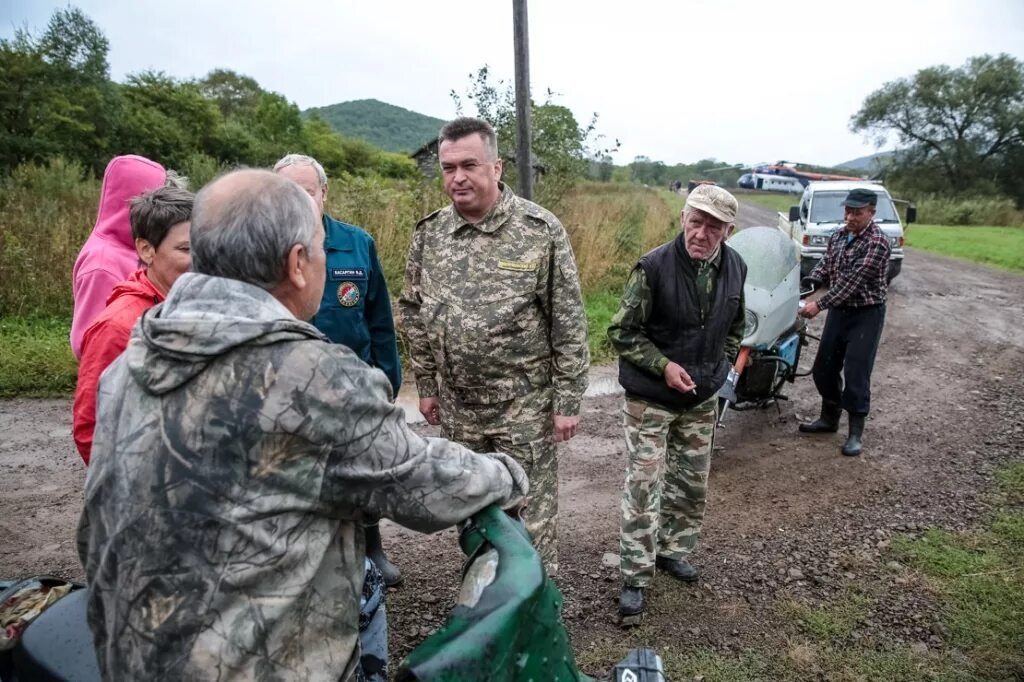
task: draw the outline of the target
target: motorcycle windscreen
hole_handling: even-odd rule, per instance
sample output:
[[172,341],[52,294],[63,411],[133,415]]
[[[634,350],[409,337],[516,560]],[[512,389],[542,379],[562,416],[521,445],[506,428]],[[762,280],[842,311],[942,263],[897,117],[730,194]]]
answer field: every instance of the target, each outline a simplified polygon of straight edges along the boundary
[[799,302],[799,276],[800,260],[796,245],[785,233],[775,227],[756,226],[742,229],[729,240],[728,245],[741,255],[748,268],[744,289],[746,326],[742,345],[758,348],[771,346],[796,320]]
[[799,263],[799,257],[794,242],[780,230],[774,227],[756,226],[742,229],[729,239],[728,245],[741,255],[748,268],[746,285],[769,291],[775,290]]

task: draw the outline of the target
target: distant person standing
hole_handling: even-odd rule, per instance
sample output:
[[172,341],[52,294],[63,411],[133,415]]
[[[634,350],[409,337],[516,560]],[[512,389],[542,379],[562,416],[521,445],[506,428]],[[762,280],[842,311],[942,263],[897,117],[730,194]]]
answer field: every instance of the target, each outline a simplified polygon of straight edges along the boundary
[[558,488],[556,442],[570,440],[577,432],[581,399],[586,386],[588,365],[587,324],[575,260],[565,228],[549,210],[519,197],[500,180],[502,168],[495,132],[486,121],[461,117],[445,125],[439,133],[439,157],[445,189],[453,203],[425,217],[415,227],[399,303],[420,399],[420,411],[431,425],[441,424],[443,436],[481,452],[504,452],[515,458],[529,474],[532,496],[524,514],[525,523],[550,575],[557,571],[557,504]]
[[678,237],[643,256],[629,275],[620,306],[608,331],[609,339],[619,355],[619,381],[625,390],[623,414],[628,464],[621,504],[620,569],[624,584],[619,600],[619,613],[624,616],[635,616],[645,609],[644,590],[649,586],[657,569],[683,582],[697,581],[698,571],[688,560],[699,538],[706,507],[707,488],[717,411],[717,393],[727,379],[731,362],[737,356],[745,327],[744,286],[747,268],[741,257],[724,243],[734,228],[739,203],[728,191],[714,185],[702,184],[690,190],[681,218],[682,232]]
[[799,431],[806,433],[835,433],[838,429],[842,409],[850,415],[848,437],[841,449],[842,455],[855,456],[861,454],[864,425],[870,409],[870,380],[885,318],[887,287],[887,269],[891,249],[888,239],[874,221],[878,195],[869,189],[853,189],[843,203],[845,224],[830,237],[825,255],[806,278],[816,286],[825,285],[829,290],[816,301],[809,301],[799,314],[809,320],[824,310],[829,311],[812,370],[814,381],[822,400],[820,416],[817,420],[799,425]]
[[130,205],[131,232],[136,245],[137,257],[142,267],[114,287],[105,307],[83,336],[73,412],[73,432],[76,446],[85,464],[89,464],[95,425],[97,390],[101,374],[127,348],[132,328],[143,313],[165,299],[172,285],[190,266],[190,227],[194,196],[188,191],[174,187],[160,187],[133,199]]
[[129,219],[130,201],[145,192],[167,184],[184,188],[185,181],[155,162],[137,155],[116,156],[109,162],[104,173],[97,216],[93,230],[77,257],[73,271],[73,314],[70,338],[71,347],[76,358],[80,358],[83,335],[104,308],[115,285],[125,280],[140,267]]
[[[373,237],[361,228],[337,220],[326,214],[324,208],[328,192],[328,180],[322,165],[310,156],[289,153],[275,164],[274,172],[296,183],[312,197],[317,207],[325,231],[326,281],[320,307],[310,322],[333,342],[347,346],[364,362],[383,371],[392,389],[392,400],[397,396],[401,383],[401,370],[390,298]],[[386,585],[393,586],[401,582],[401,572],[387,557],[384,551],[378,523],[369,521],[365,525],[366,553],[381,572]]]

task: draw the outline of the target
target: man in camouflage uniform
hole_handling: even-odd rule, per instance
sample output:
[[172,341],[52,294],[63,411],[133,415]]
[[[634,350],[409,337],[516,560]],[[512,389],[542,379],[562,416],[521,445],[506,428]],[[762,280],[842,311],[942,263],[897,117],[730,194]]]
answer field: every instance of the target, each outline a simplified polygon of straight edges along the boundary
[[538,205],[518,197],[500,181],[502,162],[498,156],[496,136],[489,124],[478,119],[460,118],[446,125],[439,134],[439,155],[445,188],[453,203],[425,217],[415,228],[399,305],[420,399],[420,410],[429,423],[442,426],[442,434],[477,451],[500,451],[510,454],[526,468],[533,492],[525,512],[526,525],[550,574],[557,571],[557,467],[555,442],[568,440],[576,433],[588,366],[587,325],[574,257],[566,231],[554,215]]
[[629,276],[622,301],[609,329],[609,339],[620,356],[619,381],[625,390],[624,427],[629,461],[621,504],[620,569],[625,584],[618,605],[622,616],[637,616],[644,608],[644,592],[657,568],[686,583],[697,580],[698,572],[687,560],[696,545],[704,516],[717,410],[717,392],[724,383],[743,336],[745,315],[743,289],[747,268],[738,254],[723,243],[734,227],[738,203],[730,193],[715,185],[699,185],[691,191],[681,217],[682,234],[642,257]]
[[318,310],[325,281],[324,229],[312,200],[295,183],[266,171],[245,170],[228,174],[204,188],[196,197],[191,234],[193,272],[179,278],[164,303],[148,311],[134,329],[128,348],[104,373],[99,387],[97,426],[77,543],[90,588],[88,618],[104,680],[360,680],[358,621],[365,562],[361,519],[387,517],[418,531],[430,532],[462,521],[489,504],[508,505],[529,490],[525,471],[507,454],[479,455],[446,440],[421,438],[407,428],[402,410],[391,404],[388,378],[306,322]]

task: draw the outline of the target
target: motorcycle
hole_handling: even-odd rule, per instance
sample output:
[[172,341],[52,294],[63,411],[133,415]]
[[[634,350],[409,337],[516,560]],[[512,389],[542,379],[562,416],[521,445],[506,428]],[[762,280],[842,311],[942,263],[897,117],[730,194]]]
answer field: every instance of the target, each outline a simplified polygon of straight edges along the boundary
[[[547,576],[522,522],[493,506],[474,515],[461,529],[459,545],[467,557],[457,602],[443,625],[409,653],[399,666],[395,678],[399,682],[513,682],[530,679],[557,682],[597,682],[578,670],[561,617],[562,594]],[[87,589],[75,589],[44,612],[27,627],[14,650],[13,669],[9,675],[0,670],[3,682],[37,680],[44,682],[91,681],[100,679],[91,633],[86,622]],[[661,658],[650,648],[634,649],[614,668],[613,682],[665,682]],[[372,622],[384,619],[382,603],[368,619]],[[361,616],[361,642],[364,633]]]
[[798,373],[801,350],[809,344],[806,324],[798,315],[802,299],[813,292],[813,288],[801,289],[800,256],[791,239],[775,227],[756,226],[741,230],[727,243],[742,256],[748,268],[744,288],[746,325],[740,351],[719,394],[719,427],[729,409],[738,411],[759,407],[764,408],[788,399],[782,391],[785,384],[805,375]]

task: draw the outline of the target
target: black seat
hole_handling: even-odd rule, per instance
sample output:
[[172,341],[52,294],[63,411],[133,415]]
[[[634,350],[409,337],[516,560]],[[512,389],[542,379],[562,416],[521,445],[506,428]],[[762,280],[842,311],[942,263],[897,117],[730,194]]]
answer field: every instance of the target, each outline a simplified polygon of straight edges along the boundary
[[87,589],[78,589],[62,598],[36,618],[24,632],[14,651],[14,661],[15,679],[21,682],[37,681],[42,682],[101,682],[92,635],[87,623],[86,613],[88,596]]

